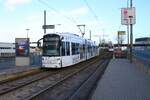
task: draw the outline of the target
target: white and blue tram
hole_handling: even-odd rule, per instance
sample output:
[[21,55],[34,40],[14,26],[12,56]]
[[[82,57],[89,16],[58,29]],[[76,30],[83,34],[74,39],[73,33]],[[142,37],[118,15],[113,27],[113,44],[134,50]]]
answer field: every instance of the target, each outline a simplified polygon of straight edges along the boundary
[[91,58],[98,55],[98,46],[94,41],[88,40],[78,36],[78,35],[73,34],[69,33],[50,33],[52,34],[47,34],[43,36],[43,46],[42,63],[42,67],[45,68],[58,68],[70,66],[80,62]]

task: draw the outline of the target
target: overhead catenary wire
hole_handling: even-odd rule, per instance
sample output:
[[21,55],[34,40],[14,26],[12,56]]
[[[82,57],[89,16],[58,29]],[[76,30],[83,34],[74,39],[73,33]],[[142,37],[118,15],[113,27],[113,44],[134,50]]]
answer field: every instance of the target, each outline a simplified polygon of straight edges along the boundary
[[[95,20],[99,26],[101,25],[98,17],[91,6],[89,4],[87,0],[83,0],[86,5],[95,19]],[[99,29],[98,30],[99,32]],[[100,37],[99,36],[99,38],[100,38]]]
[[100,24],[99,18],[98,17],[91,6],[89,4],[87,0],[83,0],[90,11],[98,24]]
[[87,0],[83,0],[88,8],[90,10],[97,22],[99,22],[99,18],[98,17],[92,8],[89,4]]
[[[71,16],[67,16],[62,13],[58,10],[54,8],[44,1],[42,0],[38,0],[40,3],[46,6],[50,9],[57,13],[58,14],[62,16],[70,21],[76,26],[77,25],[77,21],[72,17]],[[79,28],[80,31],[80,28],[78,27],[75,28]]]

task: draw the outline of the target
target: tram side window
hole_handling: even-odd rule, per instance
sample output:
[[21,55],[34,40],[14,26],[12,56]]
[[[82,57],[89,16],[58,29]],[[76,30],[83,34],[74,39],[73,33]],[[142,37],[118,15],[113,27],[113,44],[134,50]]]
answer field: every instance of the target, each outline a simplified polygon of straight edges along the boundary
[[66,52],[67,56],[70,55],[70,46],[69,42],[66,42]]
[[71,47],[72,49],[72,55],[75,55],[75,43],[72,43]]
[[96,46],[93,46],[93,50],[95,53],[96,49]]
[[92,52],[92,46],[90,46],[89,52]]
[[76,54],[79,54],[80,50],[79,45],[79,43],[76,43]]
[[83,44],[83,51],[85,54],[85,44]]
[[72,55],[79,54],[80,52],[80,50],[79,43],[72,43]]
[[65,42],[62,42],[62,53],[61,51],[63,57],[64,55],[65,57]]
[[90,52],[90,45],[88,45],[88,52]]

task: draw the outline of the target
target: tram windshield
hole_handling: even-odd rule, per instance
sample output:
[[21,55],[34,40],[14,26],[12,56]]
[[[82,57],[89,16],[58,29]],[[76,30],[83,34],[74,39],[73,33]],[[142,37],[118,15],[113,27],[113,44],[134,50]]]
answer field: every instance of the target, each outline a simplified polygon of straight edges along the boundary
[[43,56],[59,56],[60,54],[60,39],[58,35],[46,35],[45,37],[44,35],[43,42]]

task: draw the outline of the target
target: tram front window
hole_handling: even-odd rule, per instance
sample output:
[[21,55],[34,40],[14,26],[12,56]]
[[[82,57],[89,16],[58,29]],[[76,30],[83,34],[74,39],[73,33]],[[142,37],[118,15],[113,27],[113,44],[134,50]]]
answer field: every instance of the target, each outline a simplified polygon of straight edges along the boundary
[[46,56],[59,56],[60,52],[60,48],[59,50],[60,47],[59,42],[59,38],[57,37],[46,37],[48,38],[44,38],[43,45],[43,55]]

